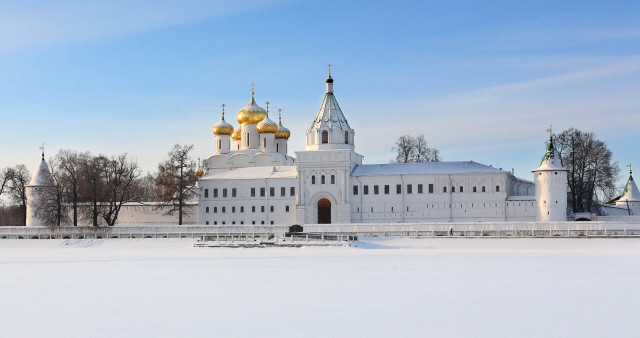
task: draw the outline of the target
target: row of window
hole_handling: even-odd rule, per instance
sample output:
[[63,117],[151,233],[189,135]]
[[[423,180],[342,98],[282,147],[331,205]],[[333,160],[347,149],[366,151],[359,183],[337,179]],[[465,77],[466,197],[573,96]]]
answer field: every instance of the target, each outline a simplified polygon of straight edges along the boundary
[[[326,184],[326,180],[325,175],[321,175],[320,178],[320,184]],[[331,175],[330,178],[330,184],[335,184],[335,175]],[[314,175],[312,175],[311,180],[311,184],[316,184],[316,176]]]
[[[276,187],[269,187],[269,196],[274,197],[276,193]],[[280,187],[280,196],[285,198],[286,194],[286,187]],[[222,197],[227,199],[228,195],[228,188],[222,188]],[[266,194],[266,188],[262,187],[259,190],[260,197],[264,197]],[[233,198],[237,197],[237,188],[231,188],[231,197]],[[213,198],[218,198],[219,194],[219,189],[214,187],[213,192]],[[256,188],[250,188],[250,197],[256,197],[256,192],[257,192]],[[290,187],[289,192],[289,196],[295,196],[295,187]],[[204,197],[209,199],[209,189],[204,189]]]
[[[232,221],[231,223],[232,225],[236,225],[236,221]],[[240,221],[239,225],[244,225],[244,221]],[[216,221],[214,221],[213,225],[218,225],[218,222]],[[226,224],[226,221],[222,221],[221,224],[224,225]],[[208,225],[211,223],[208,221],[206,221],[205,224]],[[255,225],[256,223],[256,221],[252,221],[251,225],[252,224]],[[261,224],[264,225],[265,223],[265,221],[261,221],[260,225]],[[270,221],[270,224],[273,225],[274,223],[274,221]]]
[[[327,130],[323,130],[321,134],[321,141],[323,144],[327,144],[329,141],[329,134]],[[349,144],[349,133],[350,132],[346,131],[344,133],[344,144]]]
[[[470,203],[470,208],[486,208],[488,203],[490,208],[495,203],[495,208],[503,206],[501,203],[483,202],[479,203],[481,202],[475,203]],[[431,207],[427,202],[426,207],[427,209],[432,208],[430,209],[447,208],[457,208],[458,204],[444,203],[440,207],[440,203],[436,204],[431,204]],[[460,203],[460,208],[469,208],[469,203]],[[391,212],[400,212],[401,208],[399,211],[392,206],[390,208]],[[360,213],[360,207],[356,207],[356,212]],[[407,206],[405,211],[409,212],[410,210],[409,206]],[[370,207],[370,212],[374,212],[374,207]],[[533,207],[535,203],[531,202],[531,206]],[[379,210],[375,212],[387,212],[385,211],[379,211]],[[519,202],[519,206],[523,206],[520,204]],[[516,206],[513,203],[512,206]],[[527,206],[525,202],[525,207]],[[508,207],[508,202],[507,205]],[[481,204],[482,203],[482,207]]]
[[[245,209],[243,205],[239,209],[240,214],[241,213],[245,213]],[[213,213],[218,213],[218,207],[214,205],[213,209]],[[221,213],[226,213],[226,207],[222,205],[221,209]],[[231,210],[232,213],[236,213],[236,207],[232,205]],[[265,206],[260,206],[260,212],[264,213],[265,211]],[[254,213],[256,212],[256,206],[252,206],[251,208],[251,212]],[[286,205],[288,206],[285,206],[285,212],[289,212],[290,210],[290,206]],[[205,209],[205,212],[208,213],[210,212],[210,207],[207,206]],[[274,212],[274,206],[270,206],[270,212]]]
[[[413,184],[407,184],[406,189],[406,194],[413,194]],[[379,185],[373,185],[373,194],[378,195],[380,192]],[[417,194],[423,194],[423,184],[417,184]],[[369,185],[363,185],[363,194],[368,196],[369,192]],[[402,185],[397,183],[396,188],[396,194],[402,194]],[[354,184],[353,189],[353,195],[359,195],[359,186]],[[384,194],[390,194],[390,185],[384,185]],[[428,193],[434,193],[434,185],[429,183],[428,188]],[[464,192],[464,186],[459,186],[458,192]],[[456,187],[451,185],[451,191],[452,193],[456,192]],[[496,193],[500,191],[500,186],[496,185],[495,189]],[[482,186],[481,189],[482,192],[486,192],[486,186]],[[443,188],[443,193],[447,193],[447,188],[445,185]],[[473,192],[477,192],[477,188],[475,185],[472,189]]]

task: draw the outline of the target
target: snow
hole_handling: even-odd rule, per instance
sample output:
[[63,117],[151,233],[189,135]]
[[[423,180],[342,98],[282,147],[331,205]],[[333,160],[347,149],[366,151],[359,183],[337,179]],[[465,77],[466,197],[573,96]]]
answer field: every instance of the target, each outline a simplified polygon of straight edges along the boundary
[[0,309],[0,336],[96,337],[217,336],[305,336],[490,337],[627,337],[637,336],[640,294],[637,284],[640,278],[640,247],[637,239],[363,239],[355,248],[298,248],[239,249],[193,248],[191,240],[0,240],[0,270],[2,293]]
[[451,162],[436,162],[414,163],[401,163],[381,164],[359,165],[353,171],[352,176],[392,175],[431,174],[452,174],[475,173],[504,173],[505,171],[478,163],[473,161],[455,161]]
[[233,169],[225,172],[208,175],[202,179],[227,179],[231,180],[236,179],[250,179],[283,178],[297,178],[297,170],[296,166],[262,166],[260,167],[253,167]]

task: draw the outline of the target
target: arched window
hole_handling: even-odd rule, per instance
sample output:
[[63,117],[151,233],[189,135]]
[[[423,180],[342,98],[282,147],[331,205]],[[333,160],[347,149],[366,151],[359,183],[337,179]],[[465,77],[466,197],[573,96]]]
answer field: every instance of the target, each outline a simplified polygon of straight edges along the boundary
[[221,140],[218,140],[218,148],[221,149]]
[[344,142],[345,144],[349,144],[349,135],[348,131],[345,131],[344,136]]
[[324,130],[323,132],[322,130],[322,142],[323,144],[327,144],[328,142],[328,131]]
[[325,177],[323,174],[321,177],[321,184],[325,184]]
[[266,148],[267,146],[267,141],[265,137],[263,140],[263,147]]
[[316,180],[315,176],[314,174],[311,178],[311,184],[315,184]]
[[250,134],[248,132],[246,135],[246,145],[249,146],[249,138]]
[[209,213],[210,209],[209,207],[206,207],[206,213]]
[[335,175],[331,175],[331,184],[335,184]]
[[483,186],[482,188],[482,192],[486,192],[486,186]]
[[447,191],[447,187],[445,187],[447,186],[443,187],[443,192],[446,193]]
[[474,185],[473,190],[474,193],[477,192],[477,186],[476,188]]
[[276,144],[276,152],[279,152],[279,144]]

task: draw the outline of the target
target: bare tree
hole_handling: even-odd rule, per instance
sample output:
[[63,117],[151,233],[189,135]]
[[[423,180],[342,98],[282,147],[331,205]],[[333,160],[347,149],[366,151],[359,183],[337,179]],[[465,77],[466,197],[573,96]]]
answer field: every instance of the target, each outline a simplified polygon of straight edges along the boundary
[[[78,217],[79,213],[78,206],[81,199],[81,185],[83,182],[83,165],[89,158],[89,153],[78,153],[74,151],[66,150],[60,150],[55,157],[55,166],[58,173],[57,178],[57,182],[63,189],[65,199],[71,206],[73,214],[73,225],[78,226]],[[52,162],[52,170],[55,168]]]
[[398,138],[392,150],[396,152],[396,156],[395,163],[406,163],[410,162],[414,155],[413,154],[415,150],[415,141],[413,137],[409,135],[403,135]]
[[112,158],[105,162],[102,168],[102,172],[108,198],[104,205],[104,209],[102,212],[102,216],[108,226],[114,226],[117,220],[122,205],[129,200],[136,198],[132,193],[134,191],[133,186],[140,174],[137,163],[127,158],[127,154],[123,154]]
[[392,149],[396,153],[396,157],[394,163],[425,162],[436,162],[440,161],[439,151],[436,149],[428,147],[428,143],[423,134],[415,137],[408,135],[403,135],[397,139],[396,143]]
[[82,210],[83,219],[90,220],[93,226],[100,226],[100,217],[102,210],[102,202],[107,199],[107,191],[103,177],[103,173],[102,169],[108,160],[105,156],[88,156],[81,161],[82,171],[81,200],[90,205],[90,207]]
[[13,173],[13,169],[11,168],[5,168],[1,170],[0,171],[0,196],[4,193],[5,189],[9,187],[10,185]]
[[569,170],[568,177],[568,203],[574,212],[599,212],[598,200],[609,200],[615,197],[616,191],[615,183],[619,173],[618,163],[613,160],[612,152],[608,148],[605,142],[598,140],[594,132],[585,132],[571,128],[555,136],[553,142],[560,155],[564,167]]
[[189,152],[193,149],[193,145],[183,146],[176,144],[169,153],[169,158],[163,162],[159,164],[159,171],[157,179],[159,190],[159,197],[169,209],[165,214],[171,214],[178,213],[178,224],[182,226],[183,220],[183,214],[188,201],[197,195],[197,191],[194,187],[199,179],[195,173],[197,166],[196,162],[189,156]]
[[26,208],[27,204],[26,187],[30,180],[30,173],[28,169],[23,165],[18,165],[12,169],[11,182],[9,188],[9,194],[15,203],[19,205],[22,215],[22,225],[26,225]]
[[142,202],[155,202],[158,200],[159,192],[157,181],[157,176],[150,173],[146,175],[137,180],[135,187],[135,195],[138,196],[138,200]]
[[428,143],[425,138],[423,134],[422,134],[414,138],[414,142],[415,150],[413,153],[413,158],[412,162],[439,162],[439,150],[428,147]]

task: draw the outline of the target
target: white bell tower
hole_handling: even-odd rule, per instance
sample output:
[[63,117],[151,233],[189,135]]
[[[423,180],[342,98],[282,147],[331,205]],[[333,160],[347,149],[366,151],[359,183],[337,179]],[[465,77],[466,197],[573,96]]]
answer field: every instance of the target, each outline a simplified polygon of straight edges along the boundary
[[46,189],[53,186],[53,177],[45,160],[44,153],[44,145],[41,147],[42,151],[42,157],[40,165],[32,177],[29,185],[25,186],[25,192],[27,200],[26,211],[26,226],[44,226],[46,225],[37,214],[38,206],[42,203],[44,203],[43,198]]

